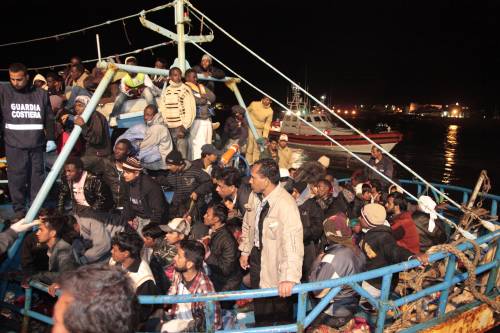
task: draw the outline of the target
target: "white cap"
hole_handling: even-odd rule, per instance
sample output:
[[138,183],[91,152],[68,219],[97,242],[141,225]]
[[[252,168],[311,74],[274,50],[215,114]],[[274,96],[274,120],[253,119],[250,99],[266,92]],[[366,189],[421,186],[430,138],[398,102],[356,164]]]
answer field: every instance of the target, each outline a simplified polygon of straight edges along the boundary
[[279,138],[279,141],[284,141],[288,142],[288,138],[287,134],[281,134]]
[[279,168],[280,178],[283,178],[290,177],[290,173],[289,173],[288,169],[284,168]]
[[166,232],[170,232],[174,231],[184,235],[188,236],[191,230],[190,225],[185,219],[181,218],[174,218],[166,225],[161,225],[159,226],[162,231]]
[[318,160],[318,162],[326,168],[328,168],[330,164],[330,159],[326,156],[325,155],[321,156]]

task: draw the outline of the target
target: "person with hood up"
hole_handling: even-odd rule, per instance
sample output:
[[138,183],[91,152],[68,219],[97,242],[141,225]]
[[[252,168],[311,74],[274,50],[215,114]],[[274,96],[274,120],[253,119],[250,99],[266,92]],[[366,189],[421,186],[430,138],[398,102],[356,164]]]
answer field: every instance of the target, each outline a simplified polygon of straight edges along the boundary
[[33,86],[48,91],[48,88],[47,81],[43,75],[39,74],[36,74],[33,80]]
[[[323,228],[327,241],[327,245],[324,252],[320,254],[313,264],[309,277],[308,282],[314,282],[344,277],[354,275],[363,272],[366,262],[366,258],[357,245],[353,242],[351,229],[348,224],[348,220],[345,214],[339,213],[326,219],[323,224]],[[333,299],[330,304],[313,322],[312,326],[326,325],[330,327],[337,328],[344,326],[355,315],[359,301],[359,296],[351,287],[344,287]],[[330,290],[329,288],[313,292],[314,296],[318,301],[326,295]]]
[[173,149],[173,145],[171,137],[167,127],[164,124],[162,116],[155,105],[148,105],[144,110],[144,115],[145,131],[143,140],[139,143],[139,149],[138,158],[145,169],[152,170],[164,170],[166,167],[165,161],[166,157]]
[[[362,208],[360,222],[362,227],[367,229],[364,238],[360,243],[360,247],[367,258],[366,269],[367,271],[395,264],[412,259],[417,259],[426,265],[428,262],[428,254],[415,254],[405,248],[398,245],[389,224],[386,220],[386,210],[382,205],[375,203],[369,203]],[[362,287],[374,297],[379,298],[382,282],[382,278],[378,278],[362,282]],[[393,291],[398,283],[398,274],[393,274],[390,291]]]

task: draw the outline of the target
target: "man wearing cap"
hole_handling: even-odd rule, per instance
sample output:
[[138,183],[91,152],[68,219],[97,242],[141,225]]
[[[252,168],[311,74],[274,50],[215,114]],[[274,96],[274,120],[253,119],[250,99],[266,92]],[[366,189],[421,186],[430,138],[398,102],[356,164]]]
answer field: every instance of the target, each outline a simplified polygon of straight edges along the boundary
[[246,149],[246,145],[248,136],[248,125],[246,122],[244,114],[247,110],[239,105],[234,105],[231,109],[231,115],[226,119],[223,130],[225,137],[226,135],[227,142],[225,147],[226,151],[230,146],[234,144],[238,144],[241,153],[245,153]]
[[[171,205],[169,211],[169,217],[171,218],[183,216],[187,213],[195,213],[193,209],[195,204],[198,209],[203,205],[205,196],[212,191],[212,184],[210,176],[199,167],[193,166],[191,162],[184,159],[179,151],[174,150],[168,154],[166,160],[167,170],[169,171],[166,176],[162,175],[157,177],[157,182],[168,190],[174,192]],[[199,216],[195,214],[194,219]]]
[[201,158],[192,161],[192,165],[200,168],[205,171],[209,175],[211,175],[212,167],[217,161],[221,154],[221,152],[215,148],[214,144],[204,144],[201,149]]
[[[225,79],[225,74],[223,70],[213,65],[213,60],[208,54],[204,54],[201,59],[200,64],[193,67],[193,68],[198,74],[202,74],[205,78],[211,77],[217,79]],[[214,91],[214,85],[213,81],[208,81],[207,86],[210,90]]]
[[96,168],[102,158],[108,158],[111,154],[111,141],[108,123],[105,117],[99,112],[93,111],[86,123],[82,117],[83,113],[90,100],[90,97],[83,95],[76,97],[74,107],[75,113],[74,124],[82,128],[81,136],[85,142],[85,152],[81,158],[85,168],[96,173]]
[[275,138],[271,138],[268,143],[266,148],[261,152],[260,157],[262,159],[272,159],[276,161],[279,165],[279,160],[280,158],[278,152],[278,143],[276,139]]
[[[368,271],[398,263],[414,258],[425,264],[428,263],[428,255],[424,254],[414,254],[410,251],[398,245],[390,227],[386,219],[386,210],[382,205],[375,203],[371,203],[365,205],[361,210],[360,222],[362,227],[369,230],[365,234],[364,239],[360,242],[360,246],[367,258],[366,269]],[[362,287],[368,291],[373,297],[379,297],[380,293],[382,278],[378,278],[367,281],[364,281]],[[398,280],[398,274],[394,274],[391,283],[391,292],[397,286]]]
[[[324,233],[327,240],[327,245],[324,252],[320,254],[313,264],[308,282],[314,282],[333,279],[357,274],[363,272],[366,260],[365,256],[358,247],[353,243],[352,232],[348,224],[346,215],[341,212],[326,219],[323,224]],[[312,326],[326,325],[335,328],[343,327],[355,314],[359,301],[359,296],[351,287],[343,287],[341,291],[335,296],[328,307],[317,317]],[[330,290],[330,288],[315,291],[314,296],[318,301],[326,295]]]
[[280,168],[284,168],[288,170],[288,169],[292,167],[292,153],[291,149],[287,146],[288,144],[288,138],[287,134],[281,134],[279,138],[278,146],[279,166]]
[[123,172],[123,177],[128,186],[129,199],[124,208],[123,216],[137,231],[140,235],[143,226],[152,223],[162,224],[163,220],[167,212],[167,204],[162,190],[160,185],[152,180],[150,176],[142,173],[142,167],[139,161],[135,157],[130,157],[122,164]]
[[290,297],[293,286],[300,282],[302,274],[302,265],[304,252],[303,239],[303,229],[298,208],[294,199],[284,188],[279,185],[280,177],[278,164],[274,160],[268,159],[256,161],[252,168],[250,182],[253,191],[250,196],[243,221],[241,241],[239,248],[241,252],[240,264],[243,269],[249,269],[252,289],[267,288],[278,288],[279,297],[259,299],[254,299],[254,307],[256,324],[265,326],[280,322],[293,322],[293,301]]
[[[120,113],[127,110],[122,110],[124,103],[129,99],[143,97],[148,105],[152,104],[156,106],[156,100],[153,93],[154,85],[152,81],[148,75],[143,73],[128,73],[121,79],[120,90],[120,94],[116,99],[111,113],[109,117],[110,121],[110,126],[117,127],[116,118]],[[125,64],[128,65],[137,66],[137,60],[134,56],[130,56],[125,59]]]

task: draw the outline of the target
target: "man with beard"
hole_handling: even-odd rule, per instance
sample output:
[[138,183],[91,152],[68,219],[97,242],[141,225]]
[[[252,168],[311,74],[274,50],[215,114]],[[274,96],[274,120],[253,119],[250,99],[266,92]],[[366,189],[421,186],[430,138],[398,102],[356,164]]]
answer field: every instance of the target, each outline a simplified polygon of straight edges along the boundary
[[407,203],[404,197],[404,195],[398,192],[394,192],[389,195],[387,199],[387,203],[385,205],[387,214],[389,215],[388,220],[391,225],[391,228],[398,245],[414,253],[415,254],[420,253],[420,238],[415,224],[412,218],[412,213],[407,210]]
[[[205,256],[205,251],[203,245],[199,242],[191,240],[181,240],[177,254],[174,258],[175,272],[172,284],[167,295],[189,295],[213,293],[215,290],[213,285],[209,278],[203,271],[203,260]],[[206,303],[201,302],[195,303],[181,303],[173,304],[169,316],[169,321],[164,324],[161,329],[162,332],[202,332],[208,329],[205,325],[205,310]],[[218,329],[221,327],[220,304],[215,302],[214,324],[213,328]]]
[[128,199],[128,188],[123,180],[123,164],[130,155],[132,150],[132,146],[129,140],[125,139],[117,141],[113,150],[113,155],[109,158],[101,159],[99,174],[101,174],[104,181],[109,187],[112,193],[115,209],[119,210],[123,210],[125,204]]

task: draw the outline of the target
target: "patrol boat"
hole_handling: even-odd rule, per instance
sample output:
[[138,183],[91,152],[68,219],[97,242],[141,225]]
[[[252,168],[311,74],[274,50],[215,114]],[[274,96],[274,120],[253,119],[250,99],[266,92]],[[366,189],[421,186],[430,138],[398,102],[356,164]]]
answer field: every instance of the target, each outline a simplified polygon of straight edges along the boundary
[[[328,137],[334,140],[354,153],[361,154],[369,154],[373,145],[363,137],[355,133],[353,130],[336,126],[330,119],[327,114],[321,111],[311,111],[303,101],[299,88],[292,85],[292,97],[288,102],[289,109],[281,120],[274,122],[270,132],[271,137],[279,137],[280,134],[287,134],[289,145],[293,147],[324,154],[328,154],[345,151],[338,145],[331,141]],[[381,146],[387,151],[391,151],[402,139],[402,134],[387,127],[385,131],[366,135],[372,140]],[[325,135],[320,135],[317,130],[311,127],[309,123],[321,131]],[[297,115],[299,115],[306,120],[308,124],[301,121]]]

